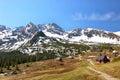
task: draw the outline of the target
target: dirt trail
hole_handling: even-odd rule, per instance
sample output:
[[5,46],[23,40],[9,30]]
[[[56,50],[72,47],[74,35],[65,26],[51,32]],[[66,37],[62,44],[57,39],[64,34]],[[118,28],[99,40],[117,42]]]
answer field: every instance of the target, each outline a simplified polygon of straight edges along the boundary
[[[120,80],[118,79],[113,77],[103,72],[96,70],[93,68],[89,66],[87,66],[88,69],[92,71],[97,73],[98,75],[99,73],[99,76],[103,77],[107,80]],[[88,60],[91,65],[95,65],[94,64],[90,58],[89,60]]]
[[87,59],[87,60],[91,65],[95,65],[91,59]]
[[107,74],[100,71],[96,70],[89,66],[87,68],[92,71],[97,72],[95,73],[99,74],[99,76],[103,77],[107,80],[120,80],[118,79],[113,77]]

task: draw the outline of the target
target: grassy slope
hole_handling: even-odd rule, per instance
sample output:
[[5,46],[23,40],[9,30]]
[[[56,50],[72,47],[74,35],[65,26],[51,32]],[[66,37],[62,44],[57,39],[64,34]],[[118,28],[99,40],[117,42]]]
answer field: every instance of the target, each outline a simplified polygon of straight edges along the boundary
[[[43,61],[31,63],[29,63],[30,67],[25,67],[25,64],[23,64],[19,65],[22,71],[17,74],[16,75],[0,76],[0,80],[9,80],[7,79],[14,80],[105,80],[99,77],[95,74],[87,69],[86,68],[87,65],[85,64],[89,64],[86,61],[82,62],[79,61],[78,58],[74,59],[69,59],[65,58],[64,57],[63,62],[59,62],[54,60],[54,59]],[[22,74],[22,72],[24,70],[26,74]]]
[[108,74],[112,76],[120,79],[120,60],[118,61],[117,61],[105,64],[97,65],[93,67],[98,70],[99,70]]

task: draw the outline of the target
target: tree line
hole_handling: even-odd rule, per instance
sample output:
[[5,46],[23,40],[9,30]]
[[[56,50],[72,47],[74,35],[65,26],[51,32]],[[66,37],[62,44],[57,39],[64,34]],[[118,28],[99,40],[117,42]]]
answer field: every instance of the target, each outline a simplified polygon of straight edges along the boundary
[[33,55],[25,54],[24,52],[24,54],[19,51],[14,51],[10,52],[0,52],[0,68],[3,68],[10,69],[10,66],[14,67],[18,65],[19,64],[31,62],[34,62],[47,59],[55,58],[56,57],[55,53],[49,53],[45,52],[42,54],[38,53]]

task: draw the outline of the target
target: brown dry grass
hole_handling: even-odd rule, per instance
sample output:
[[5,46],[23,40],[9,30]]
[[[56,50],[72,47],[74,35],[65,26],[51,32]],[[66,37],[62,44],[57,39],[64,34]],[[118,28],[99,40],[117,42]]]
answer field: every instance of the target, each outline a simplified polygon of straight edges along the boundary
[[[30,67],[26,67],[25,64],[23,64],[19,65],[22,71],[15,75],[1,76],[0,75],[0,80],[105,80],[99,77],[95,74],[94,75],[91,71],[87,70],[86,66],[87,66],[88,63],[85,61],[80,62],[78,59],[79,58],[72,59],[64,58],[62,62],[56,61],[53,59],[42,61],[31,63],[29,63]],[[23,71],[27,74],[22,74],[22,72]]]
[[119,78],[120,80],[120,74],[119,76],[120,72],[120,61],[116,62],[113,62],[105,64],[100,64],[93,67],[98,70],[99,70],[108,74],[116,78]]

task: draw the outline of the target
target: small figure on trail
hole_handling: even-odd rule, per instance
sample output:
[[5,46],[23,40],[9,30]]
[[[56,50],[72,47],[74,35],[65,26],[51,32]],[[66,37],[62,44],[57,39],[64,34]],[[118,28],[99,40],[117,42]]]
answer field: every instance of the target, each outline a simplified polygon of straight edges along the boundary
[[106,55],[99,54],[96,60],[97,61],[100,63],[103,63],[101,62],[105,63],[110,62],[110,61],[107,57]]
[[96,60],[97,61],[100,63],[102,63],[104,56],[101,54],[99,54]]
[[104,64],[105,63],[106,63],[111,61],[107,58],[106,54],[103,59]]

